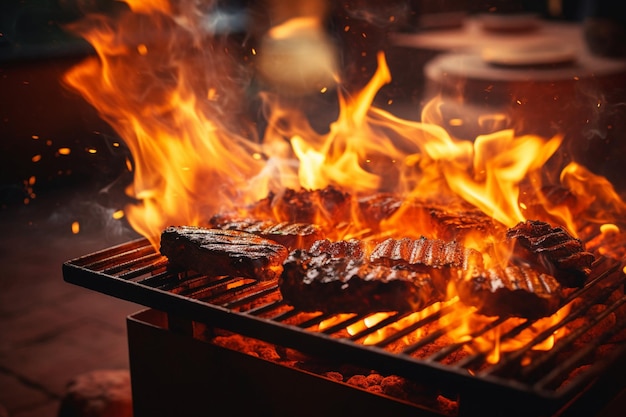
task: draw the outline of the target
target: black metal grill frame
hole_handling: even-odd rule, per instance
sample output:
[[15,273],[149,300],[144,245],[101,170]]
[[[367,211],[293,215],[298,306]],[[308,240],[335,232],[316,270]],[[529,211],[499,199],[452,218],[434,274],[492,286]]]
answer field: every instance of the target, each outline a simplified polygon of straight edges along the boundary
[[[601,346],[626,327],[625,318],[554,367],[554,361],[561,350],[575,342],[576,338],[626,303],[626,296],[614,297],[603,312],[587,324],[559,340],[553,349],[534,356],[530,365],[521,366],[520,361],[533,347],[568,322],[579,317],[592,305],[607,300],[614,292],[625,288],[626,278],[619,262],[602,257],[594,263],[592,274],[587,285],[569,296],[567,302],[581,296],[584,301],[555,326],[540,333],[522,348],[507,354],[495,365],[483,366],[478,374],[469,371],[475,364],[484,362],[484,354],[471,354],[453,365],[441,363],[440,359],[462,348],[462,342],[447,346],[425,359],[412,357],[409,353],[435,340],[437,334],[431,333],[399,353],[385,350],[384,345],[454,310],[454,304],[448,305],[390,336],[382,344],[364,345],[355,341],[367,334],[398,320],[407,314],[393,315],[353,338],[338,338],[331,335],[333,331],[365,317],[357,316],[322,332],[309,329],[328,317],[322,314],[293,325],[282,321],[301,313],[293,309],[269,318],[259,316],[284,306],[280,300],[245,311],[235,311],[237,307],[278,290],[277,282],[262,282],[234,277],[211,277],[174,268],[147,240],[142,238],[68,261],[63,264],[63,278],[67,282],[162,311],[173,317],[199,322],[320,357],[327,357],[338,363],[350,363],[389,374],[396,374],[458,396],[460,403],[467,409],[495,399],[514,402],[516,411],[552,413],[602,379],[613,378],[613,370],[626,364],[626,342],[618,343],[609,355],[604,356],[575,377],[567,379],[566,386],[558,386],[565,375],[577,368]],[[534,322],[527,321],[510,329],[508,336],[513,337]],[[507,319],[499,319],[480,331],[486,331]],[[593,298],[584,298],[593,292]]]

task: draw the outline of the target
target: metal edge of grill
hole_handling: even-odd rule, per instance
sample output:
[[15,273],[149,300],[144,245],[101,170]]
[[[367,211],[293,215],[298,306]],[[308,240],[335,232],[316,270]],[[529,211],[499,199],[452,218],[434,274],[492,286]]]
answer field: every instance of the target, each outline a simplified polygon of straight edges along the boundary
[[[626,321],[620,323],[583,349],[574,357],[545,372],[543,363],[553,361],[558,351],[558,345],[539,358],[537,364],[526,371],[528,381],[519,381],[511,376],[510,367],[516,370],[524,349],[515,351],[485,372],[473,374],[467,371],[472,362],[484,360],[480,354],[470,355],[457,364],[444,364],[437,361],[438,357],[422,359],[410,356],[411,352],[419,347],[413,346],[400,353],[394,353],[384,350],[381,344],[367,345],[356,343],[357,338],[344,339],[331,336],[332,331],[314,332],[306,329],[324,319],[322,314],[296,326],[280,321],[297,312],[266,318],[257,315],[276,308],[280,303],[266,304],[245,312],[234,311],[233,308],[260,294],[276,291],[278,286],[266,283],[247,283],[228,289],[228,280],[209,279],[199,274],[168,270],[167,260],[155,251],[147,239],[138,239],[68,261],[63,264],[63,278],[67,282],[165,312],[176,317],[208,324],[243,335],[322,357],[332,350],[333,360],[369,367],[378,371],[400,375],[417,381],[442,386],[460,393],[470,393],[475,397],[502,395],[517,399],[530,398],[540,407],[557,408],[573,398],[617,364],[625,362],[626,344],[622,343],[618,348],[569,381],[566,387],[553,386],[559,375],[570,370],[605,341],[626,327]],[[619,263],[608,261],[608,265],[595,267],[593,277],[597,282],[606,275],[617,276],[613,286],[604,292],[612,292],[625,285],[626,277],[619,269]],[[214,290],[223,298],[219,303],[206,302],[198,298]],[[626,295],[612,304],[609,310],[614,311],[626,302]],[[444,348],[448,351],[460,348],[460,344]],[[392,322],[403,315],[391,316],[387,322]],[[576,337],[572,337],[562,343],[571,343]],[[539,335],[530,346],[546,335]],[[374,327],[365,332],[376,331]],[[427,340],[417,344],[427,344]],[[186,290],[180,289],[182,283]]]

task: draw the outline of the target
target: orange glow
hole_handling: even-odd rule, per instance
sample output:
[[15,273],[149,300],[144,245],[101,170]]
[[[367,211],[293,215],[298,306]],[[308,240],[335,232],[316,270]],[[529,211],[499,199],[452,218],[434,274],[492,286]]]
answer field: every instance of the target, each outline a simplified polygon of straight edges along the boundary
[[[133,155],[125,163],[135,182],[125,191],[136,201],[113,215],[127,218],[132,227],[158,248],[161,231],[171,225],[203,225],[217,212],[241,207],[287,188],[323,189],[331,184],[356,196],[390,192],[420,201],[436,201],[453,210],[469,204],[509,228],[526,219],[529,212],[557,220],[576,235],[581,221],[611,224],[626,216],[626,206],[607,180],[572,162],[563,169],[559,180],[576,198],[576,204],[552,205],[542,193],[542,169],[559,148],[564,137],[543,138],[535,135],[519,135],[512,129],[497,130],[470,140],[459,140],[445,128],[465,125],[461,117],[444,123],[437,97],[424,106],[420,122],[403,119],[373,105],[378,92],[392,80],[384,53],[377,52],[377,71],[361,91],[349,94],[337,87],[338,117],[322,134],[313,128],[303,110],[293,105],[293,94],[327,94],[339,82],[332,50],[314,50],[323,76],[301,84],[272,60],[294,36],[306,45],[319,45],[321,25],[318,17],[305,16],[288,19],[269,29],[265,44],[250,54],[271,88],[261,91],[266,127],[258,139],[255,125],[242,114],[249,92],[237,82],[242,67],[221,40],[203,28],[202,13],[189,2],[174,9],[167,0],[151,1],[127,0],[132,11],[113,18],[91,16],[75,30],[92,44],[97,54],[71,69],[64,77],[66,84],[81,94],[118,133]],[[472,338],[471,347],[496,362],[502,352],[517,349],[566,314],[566,308],[547,318],[512,339],[500,339],[518,320],[510,319],[486,334]],[[428,219],[414,219],[409,225],[401,210],[381,224],[381,236],[427,236],[434,232]],[[459,341],[467,340],[477,327],[493,320],[461,307],[440,324],[463,323],[447,336]],[[389,314],[380,312],[348,327],[348,333],[355,334],[384,320]],[[469,235],[463,243],[484,252],[496,243],[494,239]],[[439,302],[390,326],[405,326],[441,308]],[[495,256],[485,260],[488,266],[508,262],[509,247],[496,247]],[[491,115],[480,118],[480,125],[505,126],[505,115]],[[384,328],[367,336],[363,343],[372,344],[382,340],[389,330]],[[320,331],[346,318],[340,314],[319,324]],[[297,54],[288,58],[290,66],[310,51],[297,49]],[[531,190],[521,202],[520,184],[530,184]],[[276,86],[293,88],[284,95],[276,93]],[[554,342],[552,337],[536,348],[549,348]],[[349,232],[357,236],[362,230],[357,225]],[[69,148],[61,148],[59,154],[70,154]],[[347,237],[338,230],[334,239]],[[605,226],[607,236],[615,229]],[[457,295],[450,293],[448,303]],[[156,31],[160,42],[154,42]]]
[[617,222],[626,218],[626,203],[622,200],[615,190],[613,186],[606,178],[594,174],[580,164],[572,162],[562,170],[560,179],[562,184],[570,190],[577,198],[579,205],[577,209],[584,218],[584,220],[596,223],[612,223]]
[[[525,219],[519,204],[519,183],[533,172],[538,171],[560,145],[561,138],[544,139],[536,136],[517,136],[511,129],[477,137],[475,141],[456,140],[442,127],[436,99],[423,108],[422,122],[404,120],[371,105],[380,88],[392,80],[384,54],[378,53],[378,69],[369,83],[357,94],[350,97],[339,92],[339,116],[326,133],[314,132],[302,112],[270,93],[261,94],[268,108],[268,124],[262,144],[236,130],[222,109],[228,103],[241,101],[240,92],[230,81],[234,62],[223,48],[214,48],[207,60],[197,59],[196,38],[189,38],[189,27],[194,27],[193,13],[168,17],[162,14],[169,8],[160,3],[145,5],[133,1],[130,5],[134,11],[116,19],[95,18],[90,27],[78,31],[96,48],[98,57],[86,60],[66,74],[65,81],[91,102],[124,139],[133,156],[133,165],[127,160],[128,170],[134,172],[134,183],[127,192],[139,202],[126,208],[126,214],[132,226],[156,245],[161,231],[169,225],[202,224],[212,213],[231,207],[239,207],[266,196],[270,189],[293,188],[319,189],[332,184],[357,195],[382,191],[391,191],[428,200],[469,202],[505,225],[511,226]],[[170,41],[165,50],[150,46],[141,30],[144,19],[151,19]],[[271,32],[274,37],[288,36],[290,31],[317,25],[314,18],[288,20],[288,25],[273,28]],[[151,52],[144,55],[135,53],[139,44]],[[390,221],[386,226],[391,231],[403,226]],[[207,37],[202,48],[209,48],[211,39]],[[428,233],[416,226],[415,234]],[[192,47],[192,56],[181,52]],[[204,76],[198,81],[199,70]]]

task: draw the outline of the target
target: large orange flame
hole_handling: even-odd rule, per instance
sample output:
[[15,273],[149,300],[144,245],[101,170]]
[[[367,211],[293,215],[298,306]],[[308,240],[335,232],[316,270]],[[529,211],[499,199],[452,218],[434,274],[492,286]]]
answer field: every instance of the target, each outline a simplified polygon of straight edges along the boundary
[[[511,129],[479,137],[474,141],[456,140],[442,127],[427,120],[437,120],[437,102],[433,101],[424,110],[422,122],[404,120],[372,105],[377,92],[392,79],[384,55],[378,53],[378,71],[361,92],[353,96],[339,95],[340,115],[325,134],[315,132],[298,109],[281,105],[281,99],[269,92],[264,96],[269,108],[268,126],[261,144],[249,131],[238,126],[227,113],[245,98],[233,77],[238,71],[234,58],[220,41],[206,32],[197,32],[202,25],[185,6],[172,7],[163,2],[145,3],[134,1],[129,3],[132,11],[118,18],[92,17],[80,31],[99,54],[73,69],[65,77],[66,82],[81,93],[122,136],[132,152],[134,163],[134,184],[127,192],[139,201],[125,209],[133,227],[156,243],[161,230],[171,224],[199,224],[212,213],[230,205],[236,206],[263,197],[270,188],[283,187],[318,189],[333,184],[359,195],[383,190],[442,200],[461,199],[474,205],[505,225],[511,226],[525,219],[519,204],[519,184],[529,173],[539,170],[560,145],[561,137],[544,140],[536,136],[517,137]],[[289,120],[289,132],[282,127],[284,120]]]
[[[575,234],[580,213],[599,222],[611,223],[626,212],[626,206],[608,183],[573,162],[562,171],[561,182],[577,197],[578,205],[552,205],[542,195],[542,168],[562,144],[561,135],[546,139],[533,135],[517,136],[513,129],[502,130],[467,141],[454,138],[443,126],[436,98],[424,107],[421,122],[405,120],[372,105],[379,90],[392,79],[383,53],[378,53],[378,69],[369,83],[356,95],[347,95],[338,89],[339,115],[326,132],[319,133],[311,127],[304,113],[275,92],[261,92],[267,110],[267,128],[259,141],[254,125],[244,112],[250,68],[241,64],[264,52],[250,49],[248,56],[234,56],[226,41],[207,30],[193,2],[182,0],[174,5],[165,0],[154,2],[127,0],[131,10],[116,17],[92,16],[76,28],[93,46],[98,54],[70,70],[65,77],[67,84],[82,94],[117,131],[132,152],[134,182],[126,192],[137,201],[124,209],[132,226],[157,247],[161,230],[170,225],[201,225],[213,214],[227,208],[237,208],[266,196],[269,191],[290,188],[319,189],[333,184],[358,196],[382,191],[449,204],[469,203],[508,227],[525,220],[529,205],[539,204],[546,215],[558,219]],[[477,350],[499,352],[498,336],[484,342],[476,339]],[[533,201],[520,201],[520,183],[529,182],[531,191],[524,194]],[[269,35],[289,36],[284,22]],[[391,221],[386,226],[390,234],[404,227]],[[339,80],[338,75],[324,79],[331,84]],[[295,21],[293,27],[302,28],[302,21]],[[479,249],[487,242],[472,242]],[[468,337],[470,329],[455,337]],[[414,232],[424,234],[429,231],[421,229]]]

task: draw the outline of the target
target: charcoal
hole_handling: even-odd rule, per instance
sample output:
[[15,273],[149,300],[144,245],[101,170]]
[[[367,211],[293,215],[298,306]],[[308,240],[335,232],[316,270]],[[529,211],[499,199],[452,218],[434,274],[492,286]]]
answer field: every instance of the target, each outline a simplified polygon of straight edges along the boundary
[[416,311],[442,299],[442,295],[435,288],[429,275],[403,269],[397,269],[382,265],[375,265],[360,256],[350,257],[333,257],[327,251],[316,255],[304,250],[296,250],[291,252],[284,264],[284,270],[279,280],[279,286],[283,299],[289,304],[302,311],[320,311],[331,314],[346,313],[368,314],[385,311]]
[[271,240],[265,239],[250,233],[233,230],[212,229],[192,226],[172,226],[162,231],[160,251],[172,264],[201,273],[213,276],[226,275],[246,277],[262,280],[269,280],[278,278],[282,271],[282,264],[288,255],[288,250],[283,246]]
[[274,241],[284,246],[289,250],[309,248],[314,242],[323,239],[323,234],[321,228],[315,224],[305,223],[277,222],[272,220],[261,220],[249,218],[239,218],[235,219],[222,216],[215,216],[210,221],[211,227],[227,230],[237,230],[257,235],[263,238]]
[[536,319],[554,314],[560,307],[563,300],[563,295],[561,286],[555,278],[545,273],[538,273],[535,269],[525,266],[510,265],[504,268],[499,267],[486,270],[482,274],[457,281],[457,289],[460,300],[467,305],[476,307],[478,313],[489,316],[495,316],[506,317],[511,316],[532,319]]
[[584,285],[589,274],[595,257],[592,253],[586,251],[583,243],[571,235],[562,226],[555,227],[543,221],[530,220],[525,222],[521,222],[506,232],[507,239],[513,242],[513,252],[514,256],[522,258],[539,271],[555,277],[561,285],[568,287],[580,287]]

